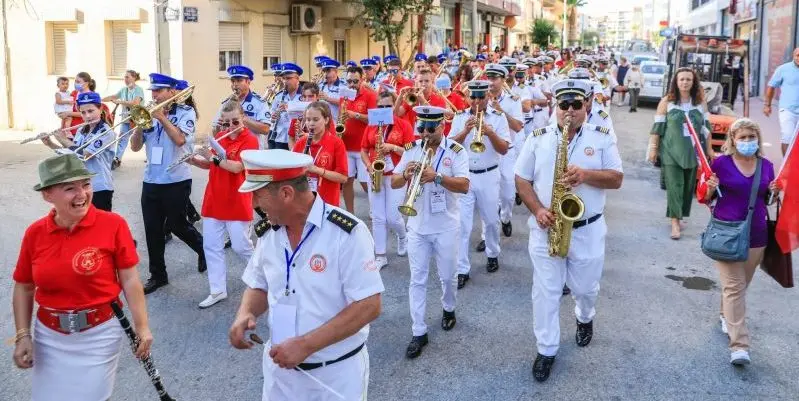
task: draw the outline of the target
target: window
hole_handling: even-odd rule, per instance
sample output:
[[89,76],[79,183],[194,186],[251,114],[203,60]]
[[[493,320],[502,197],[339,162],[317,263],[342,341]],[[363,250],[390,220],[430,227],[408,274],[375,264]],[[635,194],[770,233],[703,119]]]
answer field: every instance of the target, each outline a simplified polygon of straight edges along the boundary
[[338,40],[334,40],[334,58],[343,64],[347,61],[346,50],[346,41],[337,39]]
[[65,75],[67,71],[67,62],[69,50],[73,42],[74,36],[77,32],[77,23],[52,23],[51,27],[52,31],[51,44],[52,58],[50,64],[50,73],[53,75]]
[[131,68],[128,64],[128,47],[129,33],[139,31],[139,24],[135,22],[119,21],[111,21],[111,61],[110,76],[123,76],[127,70]]
[[219,71],[226,71],[229,66],[234,65],[241,64],[242,58],[242,37],[243,25],[238,23],[229,23],[219,22]]
[[279,63],[282,55],[282,36],[283,28],[278,26],[264,25],[263,28],[263,70],[266,71],[270,70],[272,65]]

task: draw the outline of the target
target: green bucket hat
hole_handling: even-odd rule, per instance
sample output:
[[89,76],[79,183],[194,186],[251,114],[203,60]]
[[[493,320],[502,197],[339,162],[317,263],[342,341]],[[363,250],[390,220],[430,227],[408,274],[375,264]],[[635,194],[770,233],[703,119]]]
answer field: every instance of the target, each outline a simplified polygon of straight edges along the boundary
[[76,181],[93,177],[94,175],[85,166],[84,162],[79,159],[75,154],[60,154],[48,158],[39,163],[38,167],[40,182],[33,187],[34,190],[40,191],[46,188],[57,184]]

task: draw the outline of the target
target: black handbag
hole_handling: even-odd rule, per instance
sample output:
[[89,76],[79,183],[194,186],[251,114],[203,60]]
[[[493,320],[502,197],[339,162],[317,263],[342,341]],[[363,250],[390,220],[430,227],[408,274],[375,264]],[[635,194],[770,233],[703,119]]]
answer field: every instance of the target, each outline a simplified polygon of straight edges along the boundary
[[777,213],[774,221],[771,218],[767,210],[767,220],[768,240],[761,265],[762,270],[771,277],[784,288],[793,288],[793,282],[792,259],[791,253],[784,253],[777,242],[775,237],[777,223],[780,212],[781,202],[778,198],[777,203]]

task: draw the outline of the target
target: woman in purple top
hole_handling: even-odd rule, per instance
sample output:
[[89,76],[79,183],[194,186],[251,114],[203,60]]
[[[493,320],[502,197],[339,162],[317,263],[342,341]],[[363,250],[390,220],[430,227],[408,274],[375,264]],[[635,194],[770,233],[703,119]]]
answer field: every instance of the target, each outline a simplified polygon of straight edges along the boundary
[[720,188],[723,197],[718,198],[713,209],[713,216],[723,221],[743,221],[748,213],[748,205],[758,159],[762,160],[760,180],[751,222],[749,259],[741,262],[724,262],[716,261],[722,287],[721,310],[721,330],[729,335],[729,348],[731,352],[731,363],[735,365],[744,365],[749,363],[749,335],[745,322],[745,291],[762,259],[767,240],[766,203],[770,193],[777,193],[773,163],[763,158],[761,153],[762,139],[759,125],[748,118],[742,118],[732,124],[725,144],[722,149],[725,153],[714,161],[712,167],[713,175],[708,181],[706,199],[710,199],[716,195],[716,189]]

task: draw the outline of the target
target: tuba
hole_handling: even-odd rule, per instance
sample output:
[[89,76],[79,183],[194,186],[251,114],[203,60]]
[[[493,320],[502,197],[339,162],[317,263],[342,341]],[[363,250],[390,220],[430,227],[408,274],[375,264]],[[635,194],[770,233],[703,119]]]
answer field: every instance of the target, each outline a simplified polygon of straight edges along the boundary
[[398,206],[398,209],[400,213],[406,216],[415,216],[419,213],[413,206],[416,200],[422,191],[421,177],[424,170],[431,165],[433,157],[433,149],[426,149],[426,141],[422,145],[422,158],[419,165],[416,170],[406,191],[406,198],[402,205]]
[[483,142],[483,130],[482,130],[484,115],[484,111],[477,111],[478,124],[475,130],[476,130],[474,135],[472,141],[469,146],[471,151],[475,153],[481,153],[485,152],[486,148],[485,144]]
[[347,102],[345,98],[342,102],[339,113],[339,116],[335,128],[336,135],[341,139],[346,130],[345,125],[346,119],[344,113],[346,109]]
[[568,185],[562,182],[562,178],[568,167],[568,134],[571,122],[568,118],[563,127],[561,140],[559,142],[556,157],[550,210],[556,219],[548,232],[548,250],[550,256],[566,257],[569,250],[573,223],[583,217],[585,206],[583,200],[573,193]]
[[384,134],[382,121],[378,126],[376,131],[375,150],[375,159],[371,165],[373,172],[371,175],[372,188],[372,192],[379,193],[381,190],[381,184],[386,163],[385,163],[383,151],[383,136]]

